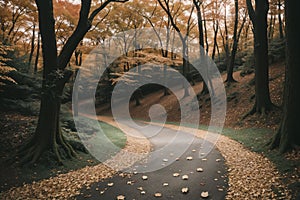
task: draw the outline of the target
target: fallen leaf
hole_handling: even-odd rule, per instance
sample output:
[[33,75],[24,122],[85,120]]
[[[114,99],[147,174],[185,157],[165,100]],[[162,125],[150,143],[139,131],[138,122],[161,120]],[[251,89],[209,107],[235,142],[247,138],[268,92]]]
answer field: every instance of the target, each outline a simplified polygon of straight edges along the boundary
[[168,159],[163,159],[163,162],[168,162]]
[[143,180],[147,180],[148,178],[149,177],[145,175],[143,176],[142,177]]
[[189,160],[192,160],[193,158],[194,157],[190,156],[185,159]]
[[181,192],[184,194],[188,193],[189,189],[186,187],[184,188],[183,189],[182,187]]
[[201,168],[197,168],[197,172],[203,172],[203,169]]
[[118,197],[117,195],[117,200],[125,200],[125,196],[121,195],[119,195]]
[[188,175],[183,175],[182,178],[182,180],[188,180],[189,176],[188,178]]
[[139,192],[143,195],[145,195],[147,193],[144,191]]
[[201,192],[201,197],[203,198],[207,198],[209,195],[210,194],[206,191],[207,192]]
[[111,187],[115,184],[111,182],[112,183],[108,183],[107,186]]
[[127,185],[133,185],[133,182],[131,181],[127,181]]
[[137,189],[141,191],[143,191],[143,187],[138,187]]
[[157,197],[162,197],[162,194],[160,193],[155,193],[154,196]]
[[216,159],[216,162],[220,162],[222,160],[220,159]]
[[163,183],[164,188],[165,187],[169,185],[168,183]]
[[173,173],[173,177],[177,177],[181,175],[178,173]]

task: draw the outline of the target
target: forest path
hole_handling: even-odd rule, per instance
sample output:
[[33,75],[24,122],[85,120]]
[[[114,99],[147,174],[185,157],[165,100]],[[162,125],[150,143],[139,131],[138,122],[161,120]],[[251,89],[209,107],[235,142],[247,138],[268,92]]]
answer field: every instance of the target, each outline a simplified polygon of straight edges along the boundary
[[[113,200],[123,196],[127,199],[174,199],[178,200],[191,199],[201,199],[201,192],[208,192],[209,196],[205,199],[224,199],[228,188],[227,184],[226,169],[224,162],[225,160],[217,149],[213,148],[211,152],[204,158],[199,158],[199,151],[203,142],[203,138],[196,138],[191,134],[185,131],[178,132],[177,138],[173,139],[177,131],[171,128],[163,127],[157,124],[152,126],[154,132],[161,128],[160,132],[154,135],[150,135],[146,136],[149,140],[152,146],[152,152],[160,152],[146,161],[146,163],[140,162],[135,163],[133,167],[128,170],[133,173],[125,173],[119,172],[111,178],[105,179],[100,182],[92,184],[89,188],[82,189],[81,194],[75,199],[96,199]],[[115,125],[109,117],[98,117],[102,120]],[[136,173],[138,167],[144,167],[147,172]],[[187,147],[181,156],[175,157],[181,149]],[[182,193],[182,188],[189,188],[187,193]],[[162,168],[157,170],[151,171],[151,167]],[[146,124],[142,122],[136,122],[141,126]],[[170,144],[166,151],[163,148]],[[161,193],[161,197],[155,197],[155,194],[159,196]],[[127,128],[132,130],[132,126]]]

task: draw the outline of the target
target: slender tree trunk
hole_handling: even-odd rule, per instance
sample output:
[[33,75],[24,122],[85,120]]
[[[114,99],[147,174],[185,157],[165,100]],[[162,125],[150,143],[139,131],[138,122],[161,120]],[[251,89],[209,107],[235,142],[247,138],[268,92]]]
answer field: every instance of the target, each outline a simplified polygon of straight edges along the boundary
[[[188,47],[186,43],[186,39],[183,39],[182,42],[182,55],[183,59],[182,57],[183,67],[183,76],[187,78],[188,74],[188,64],[187,55]],[[184,97],[185,97],[189,96],[189,92],[188,87],[185,83],[184,81]]]
[[214,21],[213,30],[214,28],[214,37],[213,42],[214,40],[212,55],[212,60],[216,59],[215,58],[215,54],[217,49],[218,44],[217,43],[217,37],[219,25],[218,26],[218,21],[216,21],[218,20]]
[[236,55],[238,47],[240,36],[243,29],[244,25],[246,21],[246,18],[244,17],[241,25],[239,29],[240,30],[236,30],[238,29],[238,0],[235,0],[236,15],[234,29],[233,42],[230,59],[229,64],[227,70],[227,78],[226,82],[230,83],[235,82],[236,82],[233,77],[233,70],[234,68]]
[[244,42],[243,40],[244,45],[243,45],[246,50],[248,47],[248,38],[249,32],[250,24],[248,21],[245,28],[245,31],[243,35],[244,35]]
[[238,45],[237,31],[238,27],[238,22],[239,14],[238,16],[239,11],[239,7],[238,0],[234,0],[235,8],[235,18],[233,34],[233,42],[232,49],[229,62],[227,64],[227,77],[226,82],[230,83],[235,82],[236,82],[233,77],[233,71],[235,63],[235,58]]
[[29,56],[28,65],[30,68],[32,60],[35,46],[34,42],[35,40],[35,24],[34,22],[32,31],[31,44],[31,48]]
[[273,19],[273,23],[271,24],[273,24],[273,28],[271,30],[271,34],[270,39],[272,40],[274,37],[274,33],[276,22],[276,18],[274,15]]
[[204,28],[205,41],[206,45],[206,52],[207,54],[209,50],[208,35],[206,23],[206,16],[204,10],[204,6],[203,8],[203,18],[204,24],[203,22]]
[[[201,11],[201,6],[202,2],[198,0],[193,0],[193,2],[196,8],[197,14],[197,20],[198,26],[199,38],[198,38],[200,53],[200,59],[204,59],[205,54],[204,49],[204,36],[203,21]],[[203,78],[203,88],[201,92],[196,96],[198,96],[209,93],[208,87],[207,86]]]
[[278,0],[278,21],[279,25],[278,23],[279,29],[279,35],[282,40],[284,37],[283,29],[283,25],[281,17],[281,0]]
[[37,41],[38,39],[37,44],[37,50],[35,59],[34,70],[34,74],[38,73],[37,72],[38,66],[39,55],[40,51],[40,33],[38,33],[38,36]]
[[272,13],[271,16],[271,17],[269,21],[270,21],[269,25],[268,36],[269,42],[270,42],[272,38],[271,37],[273,29],[273,17],[274,17]]
[[300,6],[299,1],[293,1],[285,0],[286,24],[286,38],[287,42],[286,63],[286,73],[284,94],[283,111],[283,116],[280,127],[278,131],[275,135],[271,144],[271,149],[279,147],[280,152],[285,152],[290,150],[296,146],[300,146],[299,122],[300,104],[300,87],[299,89],[300,81],[299,77],[300,71],[300,60],[298,54],[300,50],[300,43],[298,21],[294,19],[299,19],[300,16],[299,11]]
[[230,59],[229,46],[229,45],[228,27],[227,26],[227,13],[225,8],[224,26],[224,30],[225,29],[224,33],[225,35],[223,37],[223,43],[225,54],[225,61],[227,67]]

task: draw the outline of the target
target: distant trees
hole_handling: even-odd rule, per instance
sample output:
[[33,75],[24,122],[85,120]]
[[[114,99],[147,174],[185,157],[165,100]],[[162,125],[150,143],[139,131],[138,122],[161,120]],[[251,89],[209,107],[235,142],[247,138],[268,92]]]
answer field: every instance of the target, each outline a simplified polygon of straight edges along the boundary
[[273,105],[271,101],[269,89],[268,51],[267,22],[267,16],[269,8],[269,4],[268,0],[255,0],[255,10],[253,7],[251,0],[246,0],[247,7],[249,16],[253,26],[254,42],[255,71],[255,104],[253,108],[245,117],[249,114],[260,113],[263,115],[272,108]]
[[[182,44],[182,56],[183,64],[182,68],[183,70],[183,75],[187,77],[189,72],[188,53],[188,38],[190,34],[191,31],[195,25],[193,22],[192,16],[194,8],[194,4],[193,6],[191,6],[190,10],[183,7],[184,5],[182,4],[181,3],[177,9],[185,10],[188,14],[185,27],[180,28],[180,27],[176,21],[176,15],[174,15],[174,11],[172,14],[172,9],[170,8],[170,4],[169,0],[157,0],[162,9],[163,9],[169,18],[172,26],[176,31],[178,34]],[[188,86],[184,86],[184,96],[189,96]]]
[[280,152],[285,152],[291,149],[296,146],[300,146],[299,122],[300,104],[300,81],[299,77],[300,71],[300,61],[299,57],[300,47],[300,40],[299,36],[300,34],[299,27],[299,23],[296,19],[300,19],[300,14],[299,10],[300,6],[300,2],[291,0],[285,0],[286,26],[286,73],[284,93],[283,116],[280,126],[271,143],[271,148],[279,148]]

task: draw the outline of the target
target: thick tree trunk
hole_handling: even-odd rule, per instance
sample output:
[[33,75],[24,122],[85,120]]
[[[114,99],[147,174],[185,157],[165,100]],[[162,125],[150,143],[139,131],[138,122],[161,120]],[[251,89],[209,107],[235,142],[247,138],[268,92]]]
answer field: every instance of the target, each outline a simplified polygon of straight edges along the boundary
[[[20,154],[22,157],[20,158],[22,163],[35,163],[40,157],[44,152],[49,150],[52,152],[59,163],[62,163],[62,158],[66,157],[70,158],[76,156],[75,152],[71,146],[66,142],[61,132],[59,115],[60,113],[60,107],[61,103],[59,97],[55,95],[55,97],[50,91],[43,94],[41,101],[40,111],[38,123],[35,133],[33,137],[28,144],[23,147],[25,148],[21,150]],[[65,153],[61,153],[62,151],[58,149],[61,148]]]
[[255,104],[252,110],[247,114],[243,117],[247,117],[250,114],[259,113],[263,115],[272,108],[273,105],[270,98],[269,88],[268,57],[268,48],[267,25],[267,17],[269,6],[268,0],[255,0],[255,12],[253,9],[251,2],[251,0],[247,0],[247,5],[249,16],[253,24],[254,28],[254,46],[255,68]]
[[[38,124],[35,132],[29,143],[19,152],[21,161],[23,163],[33,163],[37,161],[43,152],[48,151],[52,151],[56,157],[57,161],[61,163],[61,158],[64,154],[70,157],[75,155],[75,154],[71,146],[66,143],[61,133],[59,117],[61,103],[59,98],[62,94],[65,83],[69,80],[71,73],[68,71],[58,71],[58,62],[56,40],[54,28],[54,23],[52,1],[36,0],[39,12],[39,24],[42,42],[43,60],[43,73],[42,94]],[[64,153],[59,152],[59,147],[63,147]]]
[[269,87],[269,80],[268,57],[268,49],[267,26],[267,15],[269,7],[268,6],[268,0],[258,1],[255,3],[259,5],[256,6],[256,16],[255,29],[254,44],[255,66],[255,89],[256,93],[255,95],[256,99],[255,108],[256,112],[260,113],[265,114],[265,112],[271,109],[272,103],[270,98]]
[[286,37],[287,41],[286,64],[286,75],[285,86],[284,99],[283,116],[280,127],[271,144],[271,149],[279,147],[280,152],[285,152],[292,149],[295,145],[299,146],[300,144],[299,123],[300,103],[300,87],[299,89],[300,81],[299,77],[300,71],[300,60],[298,54],[300,50],[300,43],[298,23],[295,19],[298,19],[300,16],[298,8],[300,7],[299,1],[293,1],[285,0],[286,18]]

